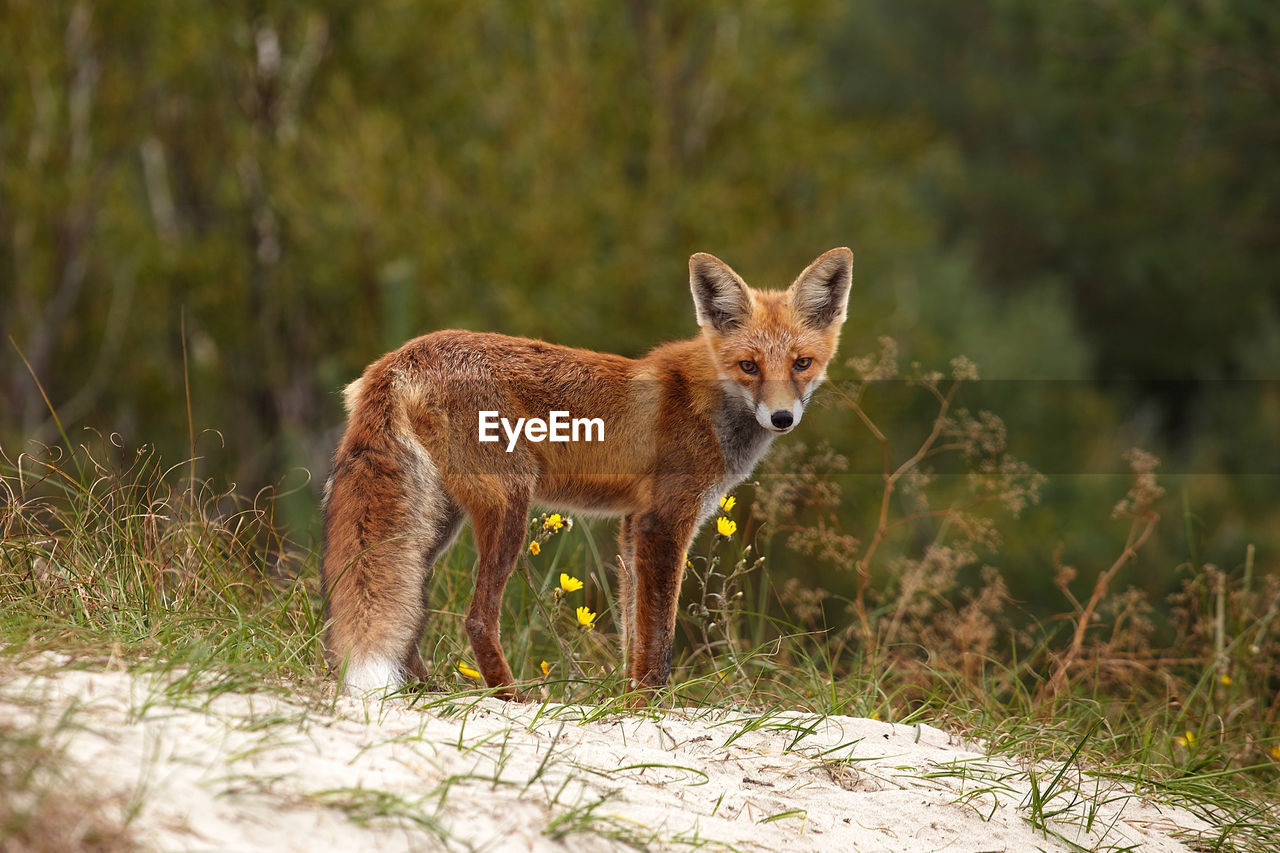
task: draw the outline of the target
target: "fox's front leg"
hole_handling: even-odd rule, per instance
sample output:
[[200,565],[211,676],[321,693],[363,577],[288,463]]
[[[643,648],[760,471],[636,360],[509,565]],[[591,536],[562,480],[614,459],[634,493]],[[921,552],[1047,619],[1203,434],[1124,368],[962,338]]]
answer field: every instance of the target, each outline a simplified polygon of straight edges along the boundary
[[684,555],[691,540],[696,521],[695,510],[684,516],[652,511],[630,517],[630,532],[634,547],[634,586],[631,591],[630,609],[635,618],[629,638],[628,661],[629,688],[651,690],[665,686],[670,674],[672,648],[680,588],[685,565]]

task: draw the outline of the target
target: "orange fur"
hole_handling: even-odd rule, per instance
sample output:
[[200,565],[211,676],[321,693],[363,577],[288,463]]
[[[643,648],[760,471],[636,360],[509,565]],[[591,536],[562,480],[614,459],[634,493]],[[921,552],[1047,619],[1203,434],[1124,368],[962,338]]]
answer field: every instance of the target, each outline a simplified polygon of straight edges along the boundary
[[[479,553],[476,590],[464,623],[485,682],[513,697],[515,680],[501,650],[497,626],[501,595],[523,546],[531,503],[621,517],[619,596],[631,686],[651,690],[667,682],[684,553],[701,523],[713,513],[719,497],[746,477],[777,434],[792,430],[837,346],[850,286],[852,257],[848,249],[834,249],[814,261],[787,291],[755,291],[710,254],[691,257],[690,279],[701,336],[660,346],[639,360],[495,334],[445,330],[417,338],[371,364],[344,393],[349,419],[326,487],[323,580],[330,620],[326,645],[331,664],[356,688],[394,687],[427,674],[417,647],[424,628],[430,569],[469,517]],[[506,435],[494,444],[477,440],[480,411],[496,411],[512,421],[560,411],[604,421],[604,441],[565,443],[519,439],[508,453]]]

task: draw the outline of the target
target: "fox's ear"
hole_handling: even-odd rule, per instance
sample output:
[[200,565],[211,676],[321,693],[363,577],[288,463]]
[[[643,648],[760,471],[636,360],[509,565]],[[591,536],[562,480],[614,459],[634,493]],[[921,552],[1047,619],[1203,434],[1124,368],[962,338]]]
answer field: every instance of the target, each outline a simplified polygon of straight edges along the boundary
[[690,283],[698,324],[703,327],[709,326],[718,332],[724,333],[732,330],[745,321],[750,314],[752,303],[748,287],[734,271],[716,257],[703,253],[696,253],[690,259]]
[[847,304],[851,287],[853,257],[850,249],[842,247],[830,250],[815,260],[804,270],[787,291],[789,303],[805,323],[815,328],[824,329],[844,321],[847,313]]

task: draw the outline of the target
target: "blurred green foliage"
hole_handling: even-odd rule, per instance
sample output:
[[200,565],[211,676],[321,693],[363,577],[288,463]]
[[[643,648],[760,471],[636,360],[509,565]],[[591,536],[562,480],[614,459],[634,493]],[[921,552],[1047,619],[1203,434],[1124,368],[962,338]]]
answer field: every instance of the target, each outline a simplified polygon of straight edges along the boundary
[[937,0],[868,0],[849,16],[839,44],[848,52],[835,84],[843,112],[922,115],[960,149],[962,179],[937,193],[943,233],[977,246],[986,283],[1004,292],[1019,292],[1047,277],[1065,282],[1100,375],[1144,379],[1220,379],[1259,369],[1275,379],[1280,364],[1257,365],[1250,355],[1275,335],[1280,308],[1274,273],[1280,263],[1280,170],[1276,169],[1280,130],[1274,118],[1280,105],[1280,68],[1275,59],[1280,13],[1267,1],[1131,0],[1117,3],[1039,3],[1026,0],[989,0],[960,4]]
[[[0,0],[0,442],[9,451],[58,437],[32,371],[64,422],[159,445],[170,460],[188,456],[190,425],[202,468],[250,489],[322,478],[343,421],[337,391],[374,357],[416,334],[447,326],[493,330],[632,355],[695,331],[684,266],[692,251],[716,252],[755,285],[783,286],[821,250],[851,244],[857,263],[844,355],[871,352],[884,334],[898,340],[904,361],[939,367],[961,352],[978,362],[984,379],[1034,380],[1000,396],[1015,452],[1055,474],[1121,471],[1120,451],[1139,442],[1201,477],[1189,504],[1228,525],[1222,556],[1276,525],[1274,432],[1280,427],[1280,390],[1271,382],[1225,391],[1216,380],[1276,378],[1280,354],[1278,69],[1273,55],[1280,8],[1264,0],[1044,4],[1033,0],[677,3],[329,2],[128,3]],[[1043,577],[1045,553],[1074,528],[1084,553],[1107,553],[1113,542],[1089,527],[1123,486],[1090,505],[1069,477],[1050,483],[1046,507],[1005,538],[1006,554],[1026,555],[1021,573]],[[811,428],[854,457],[879,453],[849,416],[819,412]],[[285,505],[299,530],[314,523],[316,482]],[[885,412],[891,429],[927,429],[905,403]],[[1188,557],[1174,531],[1162,566]],[[1078,380],[1060,397],[1051,380]]]

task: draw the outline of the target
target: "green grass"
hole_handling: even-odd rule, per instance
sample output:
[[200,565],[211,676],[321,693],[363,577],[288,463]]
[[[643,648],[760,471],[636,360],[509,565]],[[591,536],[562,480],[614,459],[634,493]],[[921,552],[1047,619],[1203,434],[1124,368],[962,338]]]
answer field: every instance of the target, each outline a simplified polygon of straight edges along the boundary
[[0,586],[0,640],[10,655],[50,649],[85,656],[118,656],[175,672],[170,690],[178,695],[196,686],[208,691],[253,690],[270,683],[315,684],[320,661],[313,556],[281,536],[271,525],[270,505],[258,505],[237,496],[182,488],[180,470],[164,470],[154,457],[142,451],[110,467],[87,453],[76,454],[80,465],[25,455],[14,461],[4,459],[0,489]]
[[[1175,649],[1107,642],[1125,602],[1105,589],[1092,608],[1102,626],[1086,624],[1088,644],[1076,644],[1073,624],[1040,626],[1006,603],[983,612],[994,641],[970,655],[977,587],[904,605],[901,596],[825,603],[815,611],[799,594],[768,581],[758,556],[738,538],[712,536],[691,556],[672,684],[657,707],[639,711],[659,719],[669,705],[707,716],[722,748],[755,731],[782,733],[791,749],[801,749],[823,714],[866,716],[906,724],[929,722],[1032,766],[1033,794],[1016,805],[1024,819],[1048,837],[1060,834],[1064,814],[1088,826],[1111,793],[1107,781],[1121,782],[1152,798],[1184,806],[1219,827],[1217,837],[1196,842],[1204,850],[1280,849],[1275,790],[1280,782],[1280,732],[1275,695],[1280,667],[1276,585],[1247,571],[1232,577],[1203,566],[1190,584],[1184,613],[1188,628]],[[0,660],[8,668],[52,649],[86,667],[116,661],[139,671],[162,672],[152,702],[200,708],[224,692],[279,692],[320,713],[333,706],[333,685],[322,659],[317,554],[274,526],[272,495],[247,498],[189,479],[187,466],[165,468],[155,456],[104,442],[98,449],[0,458]],[[533,519],[542,553],[525,556],[508,589],[502,623],[505,648],[529,650],[511,664],[538,706],[534,725],[606,720],[637,713],[623,697],[609,556],[586,524],[552,534]],[[474,555],[466,536],[435,573],[432,614],[422,651],[434,676],[427,692],[406,694],[413,707],[465,721],[487,692],[456,669],[471,658],[460,619],[469,598]],[[439,811],[460,779],[448,779],[415,801],[374,791],[331,790],[315,801],[361,822],[394,822],[440,837]],[[639,849],[706,843],[697,838],[668,839],[609,815],[601,798],[557,804],[543,832],[553,839],[588,833]],[[0,801],[14,802],[49,785],[30,770],[37,760],[57,772],[56,737],[47,731],[5,730],[0,743]],[[969,764],[936,771],[966,779],[965,798],[980,810],[1009,797],[1000,780]],[[542,785],[542,772],[519,784],[503,776],[502,742],[463,740],[457,748],[498,752],[487,778],[491,785]],[[126,820],[101,825],[102,849],[131,849]],[[41,819],[32,811],[3,813],[5,838],[18,838]],[[616,771],[667,770],[695,784],[697,772],[680,766],[638,765]],[[835,777],[857,765],[831,755],[817,757]],[[562,571],[585,581],[584,589],[555,594]],[[759,819],[803,824],[806,812],[786,809]],[[835,603],[854,615],[849,626],[827,627]],[[601,614],[588,631],[572,615],[579,605]],[[253,721],[262,728],[299,723],[291,717]],[[542,770],[559,760],[549,750]],[[856,631],[870,625],[871,641]]]

